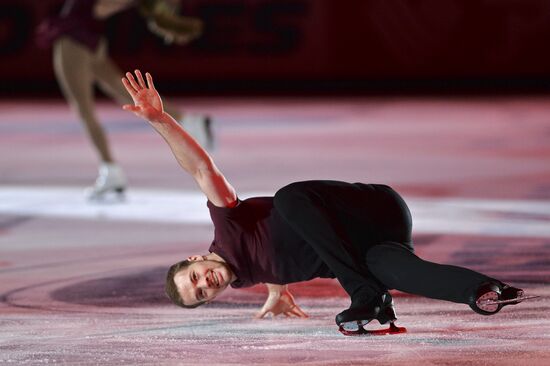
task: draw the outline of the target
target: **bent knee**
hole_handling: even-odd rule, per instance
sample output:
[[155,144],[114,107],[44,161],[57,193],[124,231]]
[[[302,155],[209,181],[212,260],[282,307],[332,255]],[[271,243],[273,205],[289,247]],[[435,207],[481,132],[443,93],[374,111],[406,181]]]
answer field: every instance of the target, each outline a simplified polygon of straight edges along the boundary
[[414,255],[412,250],[405,245],[397,242],[385,242],[374,246],[367,251],[366,256],[366,262],[368,267],[377,267],[382,266],[391,261],[395,259],[399,256],[406,255]]
[[375,245],[367,251],[365,258],[366,262],[368,268],[373,268],[377,267],[382,264],[383,264],[384,260],[383,259],[386,255],[387,250],[386,245]]

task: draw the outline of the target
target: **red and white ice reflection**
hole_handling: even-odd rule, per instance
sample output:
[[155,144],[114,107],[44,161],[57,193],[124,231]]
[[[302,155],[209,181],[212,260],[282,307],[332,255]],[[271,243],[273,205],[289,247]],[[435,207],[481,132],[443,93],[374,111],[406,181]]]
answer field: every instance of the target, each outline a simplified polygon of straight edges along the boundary
[[160,140],[150,130],[113,107],[101,106],[112,141],[132,184],[127,201],[121,204],[89,205],[83,198],[81,188],[92,181],[95,163],[74,118],[64,104],[13,103],[0,114],[0,160],[3,174],[0,191],[0,364],[284,364],[335,365],[339,364],[420,365],[431,364],[550,365],[549,279],[550,275],[550,182],[548,138],[550,107],[548,98],[356,99],[352,101],[280,100],[272,102],[253,100],[186,100],[191,111],[210,111],[218,123],[220,146],[215,158],[242,196],[271,193],[291,180],[326,178],[388,183],[404,194],[413,212],[416,251],[429,260],[467,266],[522,287],[542,298],[507,308],[494,317],[481,317],[462,305],[396,294],[398,324],[407,327],[408,334],[367,338],[347,338],[338,333],[333,316],[350,304],[335,280],[319,280],[290,286],[300,305],[310,314],[310,319],[252,319],[265,297],[263,287],[228,291],[212,304],[188,311],[171,306],[161,292],[166,267],[181,258],[205,251],[212,236],[204,201],[191,181],[185,180]]

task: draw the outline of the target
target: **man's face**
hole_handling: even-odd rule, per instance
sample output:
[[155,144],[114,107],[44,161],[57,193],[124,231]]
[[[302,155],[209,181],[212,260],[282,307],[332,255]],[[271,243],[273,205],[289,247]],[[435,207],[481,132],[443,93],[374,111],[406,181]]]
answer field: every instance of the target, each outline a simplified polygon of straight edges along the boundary
[[188,258],[192,263],[175,274],[174,278],[174,282],[183,301],[187,305],[192,305],[201,302],[206,302],[213,299],[229,285],[233,274],[225,263],[218,261],[205,259],[201,256],[193,256]]

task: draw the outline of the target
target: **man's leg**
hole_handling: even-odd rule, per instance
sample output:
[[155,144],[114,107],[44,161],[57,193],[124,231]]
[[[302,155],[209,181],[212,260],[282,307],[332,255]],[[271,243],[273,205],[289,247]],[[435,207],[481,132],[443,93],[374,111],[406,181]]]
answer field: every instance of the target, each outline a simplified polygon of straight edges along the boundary
[[484,283],[494,280],[480,273],[458,266],[439,264],[423,260],[399,243],[386,242],[371,248],[367,253],[366,258],[367,265],[374,276],[390,289],[394,289],[431,298],[445,300],[459,303],[470,304],[475,298],[478,288]]
[[[335,275],[352,300],[352,304],[366,304],[378,297],[386,290],[377,280],[370,275],[357,250],[351,243],[347,232],[339,220],[333,215],[337,214],[327,206],[324,196],[336,192],[344,196],[347,191],[344,182],[340,187],[338,182],[309,181],[293,183],[279,190],[274,197],[274,205],[277,210],[291,228],[313,247],[317,254]],[[350,183],[349,190],[353,191],[354,187]]]

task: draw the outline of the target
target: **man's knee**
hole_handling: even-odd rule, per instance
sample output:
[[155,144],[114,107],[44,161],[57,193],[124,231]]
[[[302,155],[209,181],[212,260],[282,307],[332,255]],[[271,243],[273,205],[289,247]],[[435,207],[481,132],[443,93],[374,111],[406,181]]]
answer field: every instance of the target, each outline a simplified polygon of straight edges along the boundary
[[386,245],[376,245],[369,249],[366,254],[366,262],[368,269],[375,270],[381,266],[383,266],[384,260],[386,256],[387,249]]
[[394,289],[398,287],[402,280],[403,269],[409,260],[411,255],[414,256],[414,254],[402,244],[397,242],[385,242],[374,246],[367,251],[366,256],[366,261],[367,267],[372,274],[385,286],[390,289]]
[[403,255],[414,255],[412,251],[404,245],[400,243],[396,242],[385,242],[374,246],[367,251],[366,256],[366,262],[369,269],[378,269],[387,265],[391,265],[391,262],[395,260]]

